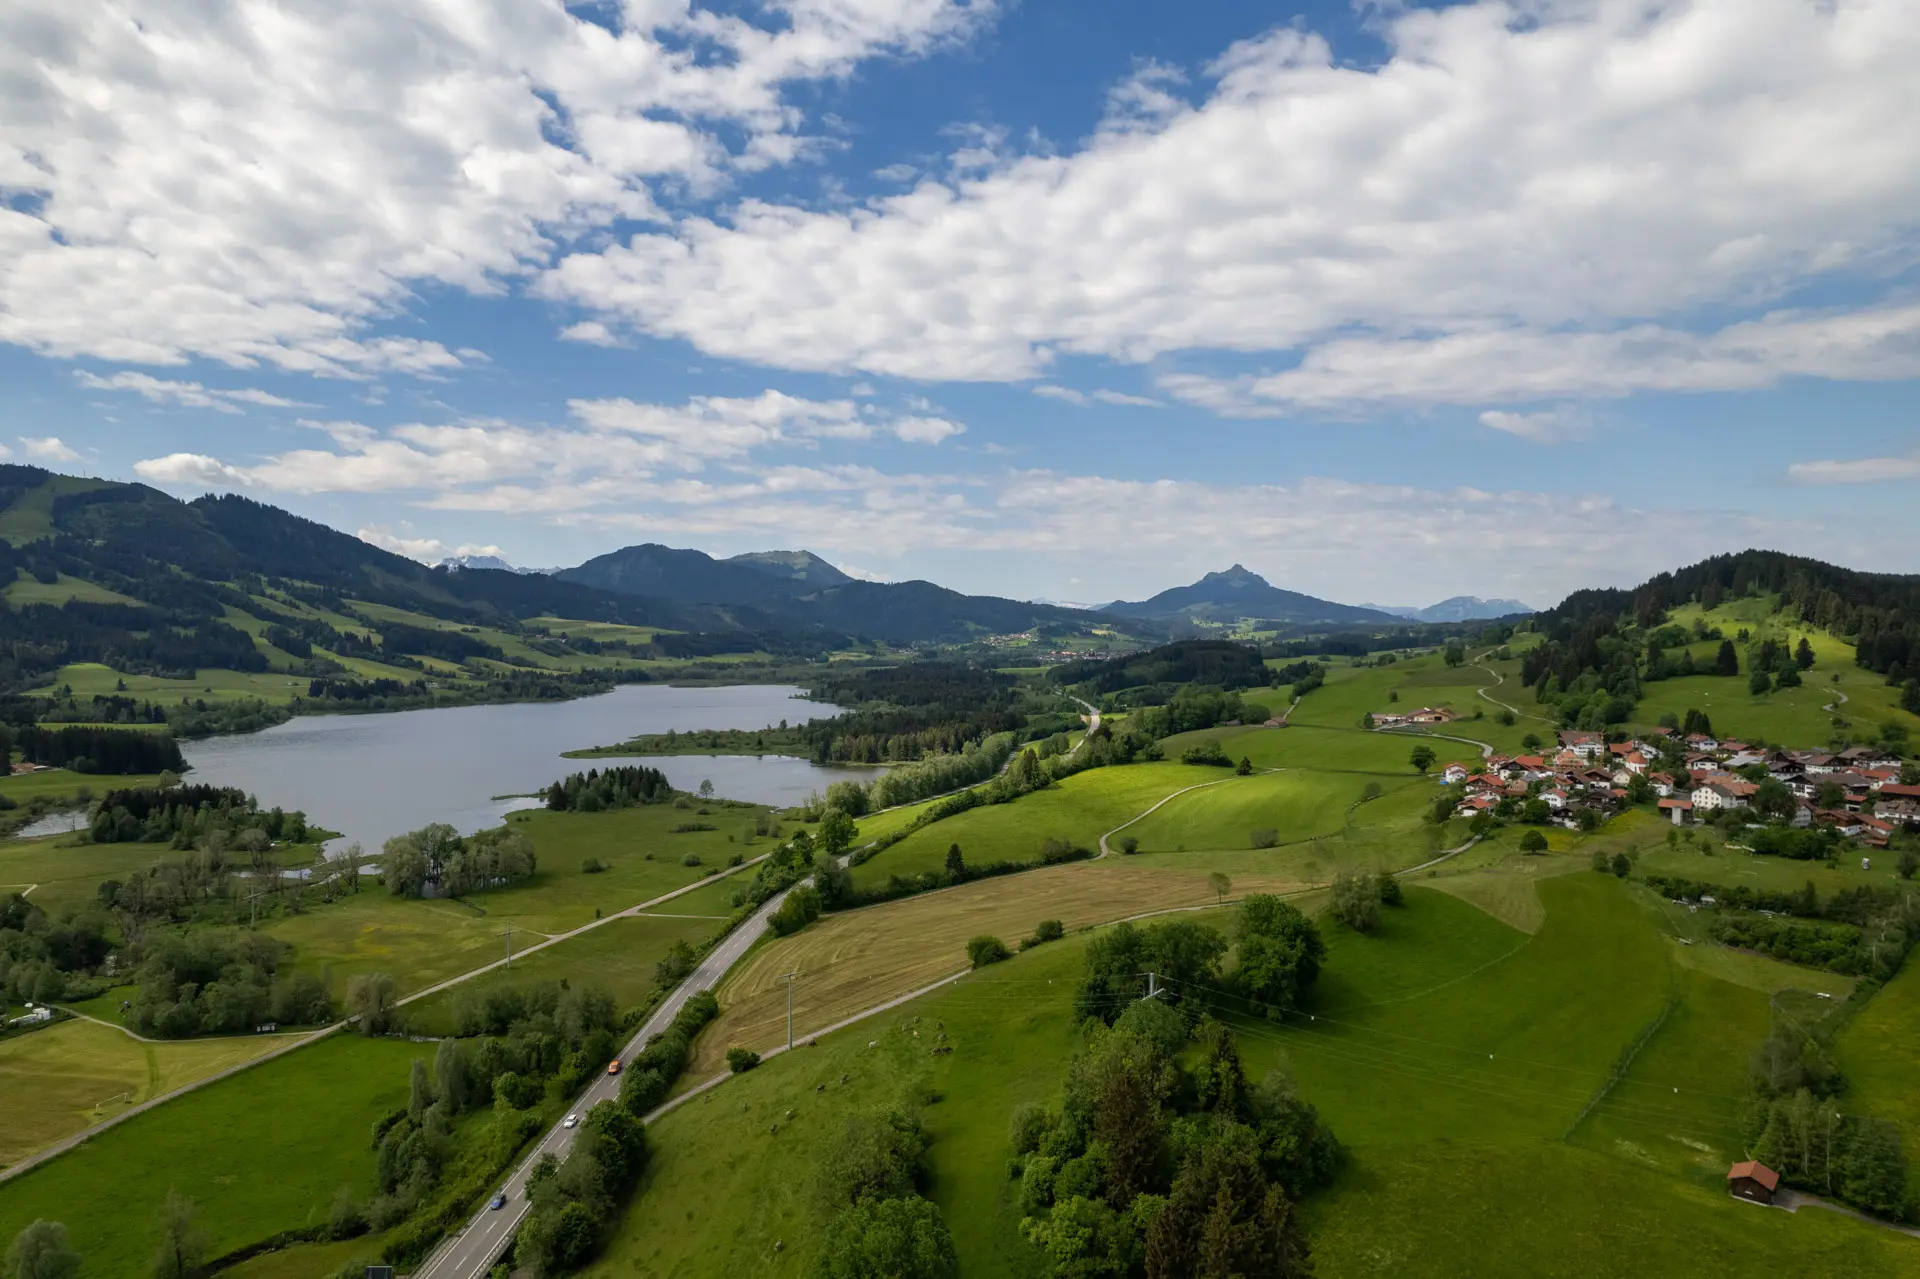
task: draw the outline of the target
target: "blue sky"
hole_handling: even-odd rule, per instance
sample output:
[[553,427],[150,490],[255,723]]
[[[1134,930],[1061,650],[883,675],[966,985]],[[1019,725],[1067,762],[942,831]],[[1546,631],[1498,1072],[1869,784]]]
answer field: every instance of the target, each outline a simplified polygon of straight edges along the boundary
[[1716,551],[1770,545],[1877,569],[1915,572],[1920,230],[1920,5],[1907,0],[1516,0],[1445,7],[884,0],[558,5],[526,0],[179,5],[28,0],[0,11],[0,358],[12,458],[194,493],[239,490],[419,557],[488,550],[525,565],[567,564],[636,540],[736,551],[803,545],[860,574],[1074,602],[1141,596],[1239,560],[1281,585],[1339,599],[1421,604],[1461,592],[1549,603],[1580,585],[1625,583]]

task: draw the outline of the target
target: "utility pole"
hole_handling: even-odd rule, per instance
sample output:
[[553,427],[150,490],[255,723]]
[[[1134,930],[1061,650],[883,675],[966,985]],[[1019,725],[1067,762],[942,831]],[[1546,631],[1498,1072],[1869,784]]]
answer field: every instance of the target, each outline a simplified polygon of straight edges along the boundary
[[788,986],[787,1035],[787,1049],[792,1050],[794,1041],[793,1028],[793,980],[804,973],[799,970],[781,975],[779,979],[784,979]]
[[1147,978],[1147,991],[1144,999],[1154,999],[1158,997],[1159,992],[1156,986],[1156,974],[1150,971],[1145,974]]
[[497,934],[505,937],[505,967],[509,972],[511,968],[511,922],[508,920],[504,934]]

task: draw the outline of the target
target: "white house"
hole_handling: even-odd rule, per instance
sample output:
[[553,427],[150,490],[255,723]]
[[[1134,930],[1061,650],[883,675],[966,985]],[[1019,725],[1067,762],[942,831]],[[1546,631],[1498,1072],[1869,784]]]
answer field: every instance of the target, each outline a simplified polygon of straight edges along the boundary
[[1443,782],[1448,785],[1461,784],[1470,775],[1467,767],[1463,763],[1455,762],[1449,764],[1443,772],[1442,777]]

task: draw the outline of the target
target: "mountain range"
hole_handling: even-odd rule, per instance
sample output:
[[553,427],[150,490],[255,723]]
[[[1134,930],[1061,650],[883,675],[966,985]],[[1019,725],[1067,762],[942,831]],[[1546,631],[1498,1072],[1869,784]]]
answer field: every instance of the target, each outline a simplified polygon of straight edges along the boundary
[[1140,602],[1115,601],[1101,607],[1103,612],[1124,618],[1227,622],[1248,618],[1270,620],[1291,625],[1394,623],[1402,619],[1374,608],[1341,604],[1272,586],[1266,579],[1237,563],[1226,571],[1209,573],[1191,585],[1168,589]]
[[1495,619],[1510,616],[1531,614],[1537,611],[1516,599],[1484,599],[1473,596],[1454,596],[1424,608],[1366,603],[1358,606],[1410,620],[1429,622],[1454,622]]

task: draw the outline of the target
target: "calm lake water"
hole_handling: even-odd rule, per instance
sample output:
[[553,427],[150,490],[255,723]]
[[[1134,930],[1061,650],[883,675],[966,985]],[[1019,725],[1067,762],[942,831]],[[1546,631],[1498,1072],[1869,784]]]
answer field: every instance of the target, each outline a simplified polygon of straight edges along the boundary
[[[343,833],[330,852],[356,841],[376,852],[388,837],[440,820],[466,833],[500,824],[507,812],[537,802],[494,797],[537,790],[568,773],[642,760],[564,760],[562,751],[617,743],[639,734],[714,728],[758,729],[781,722],[798,723],[841,713],[828,703],[799,700],[803,690],[785,686],[676,687],[632,684],[600,696],[564,702],[490,705],[377,714],[300,717],[258,733],[183,743],[191,782],[238,787],[255,794],[263,806],[303,810],[314,823]],[[871,779],[872,770],[819,767],[790,757],[676,756],[646,759],[680,789],[692,790],[708,778],[722,797],[790,805],[842,778]]]

